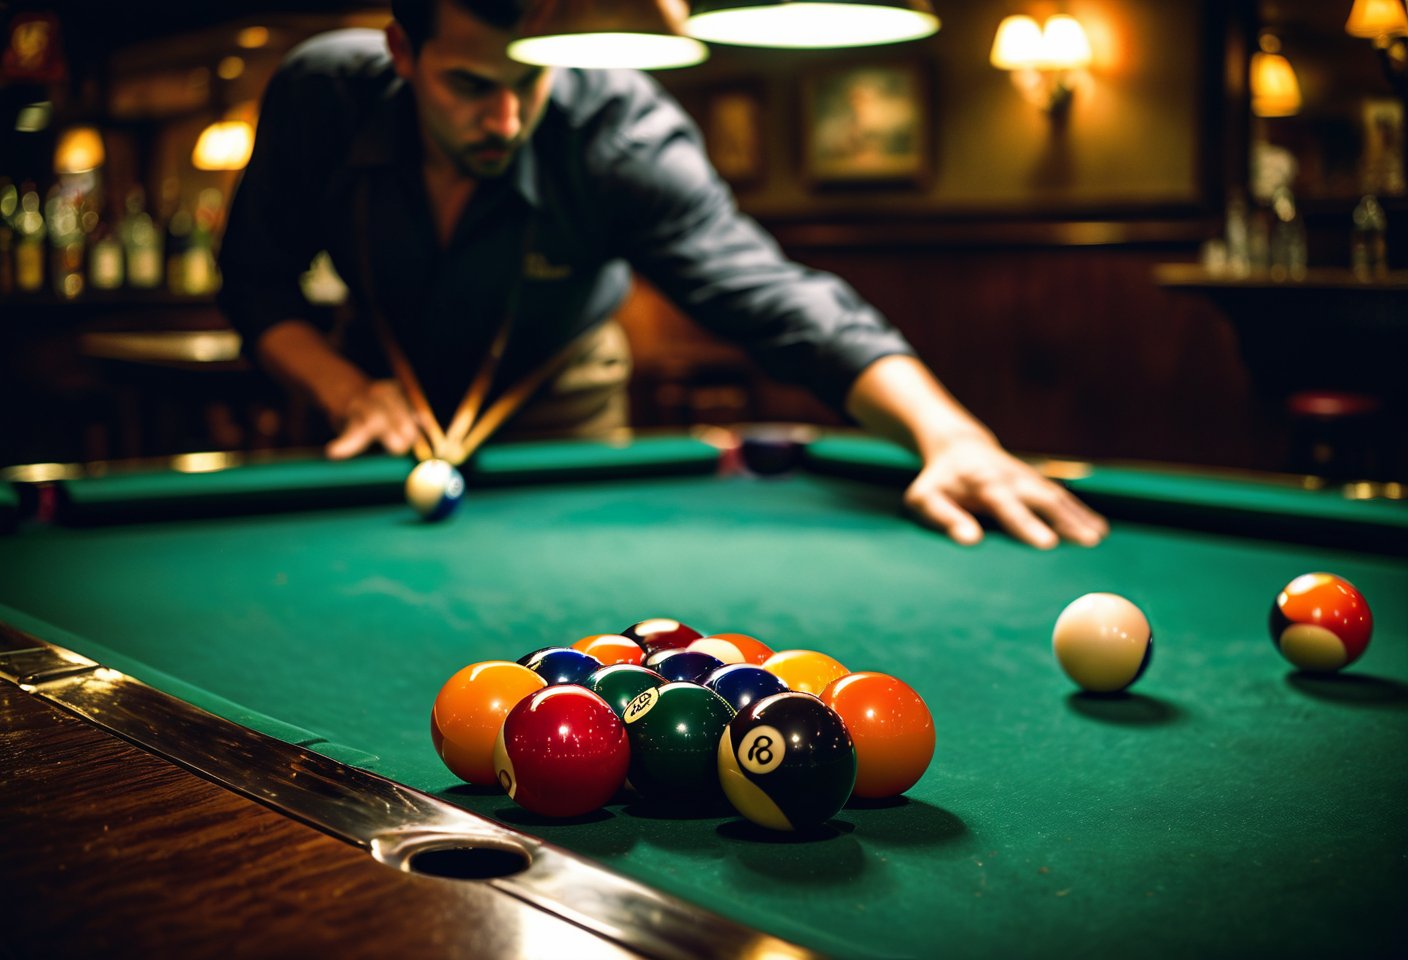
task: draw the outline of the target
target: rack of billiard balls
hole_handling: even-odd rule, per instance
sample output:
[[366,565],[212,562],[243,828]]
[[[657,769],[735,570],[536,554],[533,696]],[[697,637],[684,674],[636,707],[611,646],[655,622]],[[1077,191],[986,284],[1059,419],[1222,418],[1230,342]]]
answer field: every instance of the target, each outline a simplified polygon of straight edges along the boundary
[[651,803],[697,807],[725,799],[745,818],[768,829],[790,831],[814,827],[832,818],[851,797],[881,798],[901,795],[920,779],[933,757],[935,738],[932,716],[921,697],[902,680],[882,673],[851,672],[830,656],[813,650],[774,651],[753,636],[731,633],[706,636],[676,620],[654,617],[616,634],[587,635],[568,647],[547,647],[512,661],[485,661],[462,668],[445,683],[432,707],[431,732],[437,753],[456,776],[472,784],[500,785],[516,803],[544,817],[570,818],[589,814],[627,789]]

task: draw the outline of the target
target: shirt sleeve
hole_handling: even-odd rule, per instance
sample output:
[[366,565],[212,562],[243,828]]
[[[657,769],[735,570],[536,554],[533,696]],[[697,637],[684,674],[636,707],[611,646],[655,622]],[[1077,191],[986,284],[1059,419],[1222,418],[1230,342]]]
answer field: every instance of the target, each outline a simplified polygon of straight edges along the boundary
[[307,317],[308,306],[300,287],[300,277],[320,247],[316,223],[319,189],[306,181],[309,170],[318,170],[321,159],[310,145],[310,119],[319,115],[307,92],[297,89],[295,76],[286,68],[272,78],[264,98],[253,152],[232,200],[220,253],[222,284],[217,301],[230,323],[241,335],[244,351],[251,356],[256,342],[269,327],[285,320]]
[[660,91],[646,88],[647,96],[636,97],[621,108],[622,113],[609,138],[611,201],[609,207],[623,256],[689,316],[708,329],[744,347],[768,373],[786,382],[801,384],[840,412],[847,392],[859,373],[876,360],[891,354],[915,355],[912,346],[881,314],[838,277],[791,262],[758,224],[738,211],[731,192],[710,166],[698,131],[681,109]]

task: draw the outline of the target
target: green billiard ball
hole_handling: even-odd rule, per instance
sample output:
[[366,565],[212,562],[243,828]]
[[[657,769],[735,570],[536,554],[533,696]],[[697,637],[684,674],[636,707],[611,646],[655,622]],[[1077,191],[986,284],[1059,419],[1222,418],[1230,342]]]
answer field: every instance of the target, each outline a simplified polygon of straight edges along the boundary
[[643,798],[653,801],[679,801],[702,804],[721,797],[717,763],[718,744],[734,715],[733,708],[714,691],[689,682],[674,682],[646,690],[630,701],[622,715],[631,747],[631,760],[627,779]]
[[604,699],[612,708],[618,717],[622,717],[629,703],[647,690],[664,685],[666,680],[651,670],[641,666],[627,663],[620,663],[604,667],[594,672],[583,682],[584,686]]

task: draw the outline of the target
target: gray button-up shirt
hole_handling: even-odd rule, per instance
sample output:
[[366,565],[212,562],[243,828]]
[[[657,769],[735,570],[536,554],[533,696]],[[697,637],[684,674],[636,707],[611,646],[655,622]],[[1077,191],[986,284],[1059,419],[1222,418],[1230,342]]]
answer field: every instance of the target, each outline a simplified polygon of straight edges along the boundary
[[[315,38],[294,50],[270,83],[262,109],[255,149],[231,206],[220,258],[224,281],[219,303],[249,346],[272,324],[309,314],[297,281],[317,251],[327,249],[360,309],[348,334],[347,353],[374,376],[387,374],[366,309],[372,295],[387,317],[440,418],[451,415],[506,313],[514,312],[513,335],[494,388],[500,391],[581,332],[605,321],[623,300],[633,267],[698,323],[747,349],[768,372],[784,381],[803,384],[838,409],[857,373],[883,355],[914,352],[901,335],[841,280],[790,262],[754,222],[738,212],[729,191],[709,165],[698,132],[683,111],[649,78],[636,72],[558,69],[541,123],[502,177],[481,181],[446,247],[438,242],[421,171],[422,156],[412,92],[395,74],[381,32],[349,29]],[[359,205],[365,191],[369,279],[364,275]]]

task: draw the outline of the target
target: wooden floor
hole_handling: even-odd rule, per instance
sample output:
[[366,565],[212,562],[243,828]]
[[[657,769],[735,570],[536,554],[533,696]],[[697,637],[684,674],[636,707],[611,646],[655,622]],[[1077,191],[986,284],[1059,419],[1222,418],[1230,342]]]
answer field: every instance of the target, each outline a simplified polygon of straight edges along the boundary
[[283,957],[329,955],[340,957],[625,957],[619,948],[480,883],[411,875],[384,866],[360,849],[213,784],[82,721],[6,682],[0,681],[0,888],[4,890],[5,929],[0,938],[0,957]]

